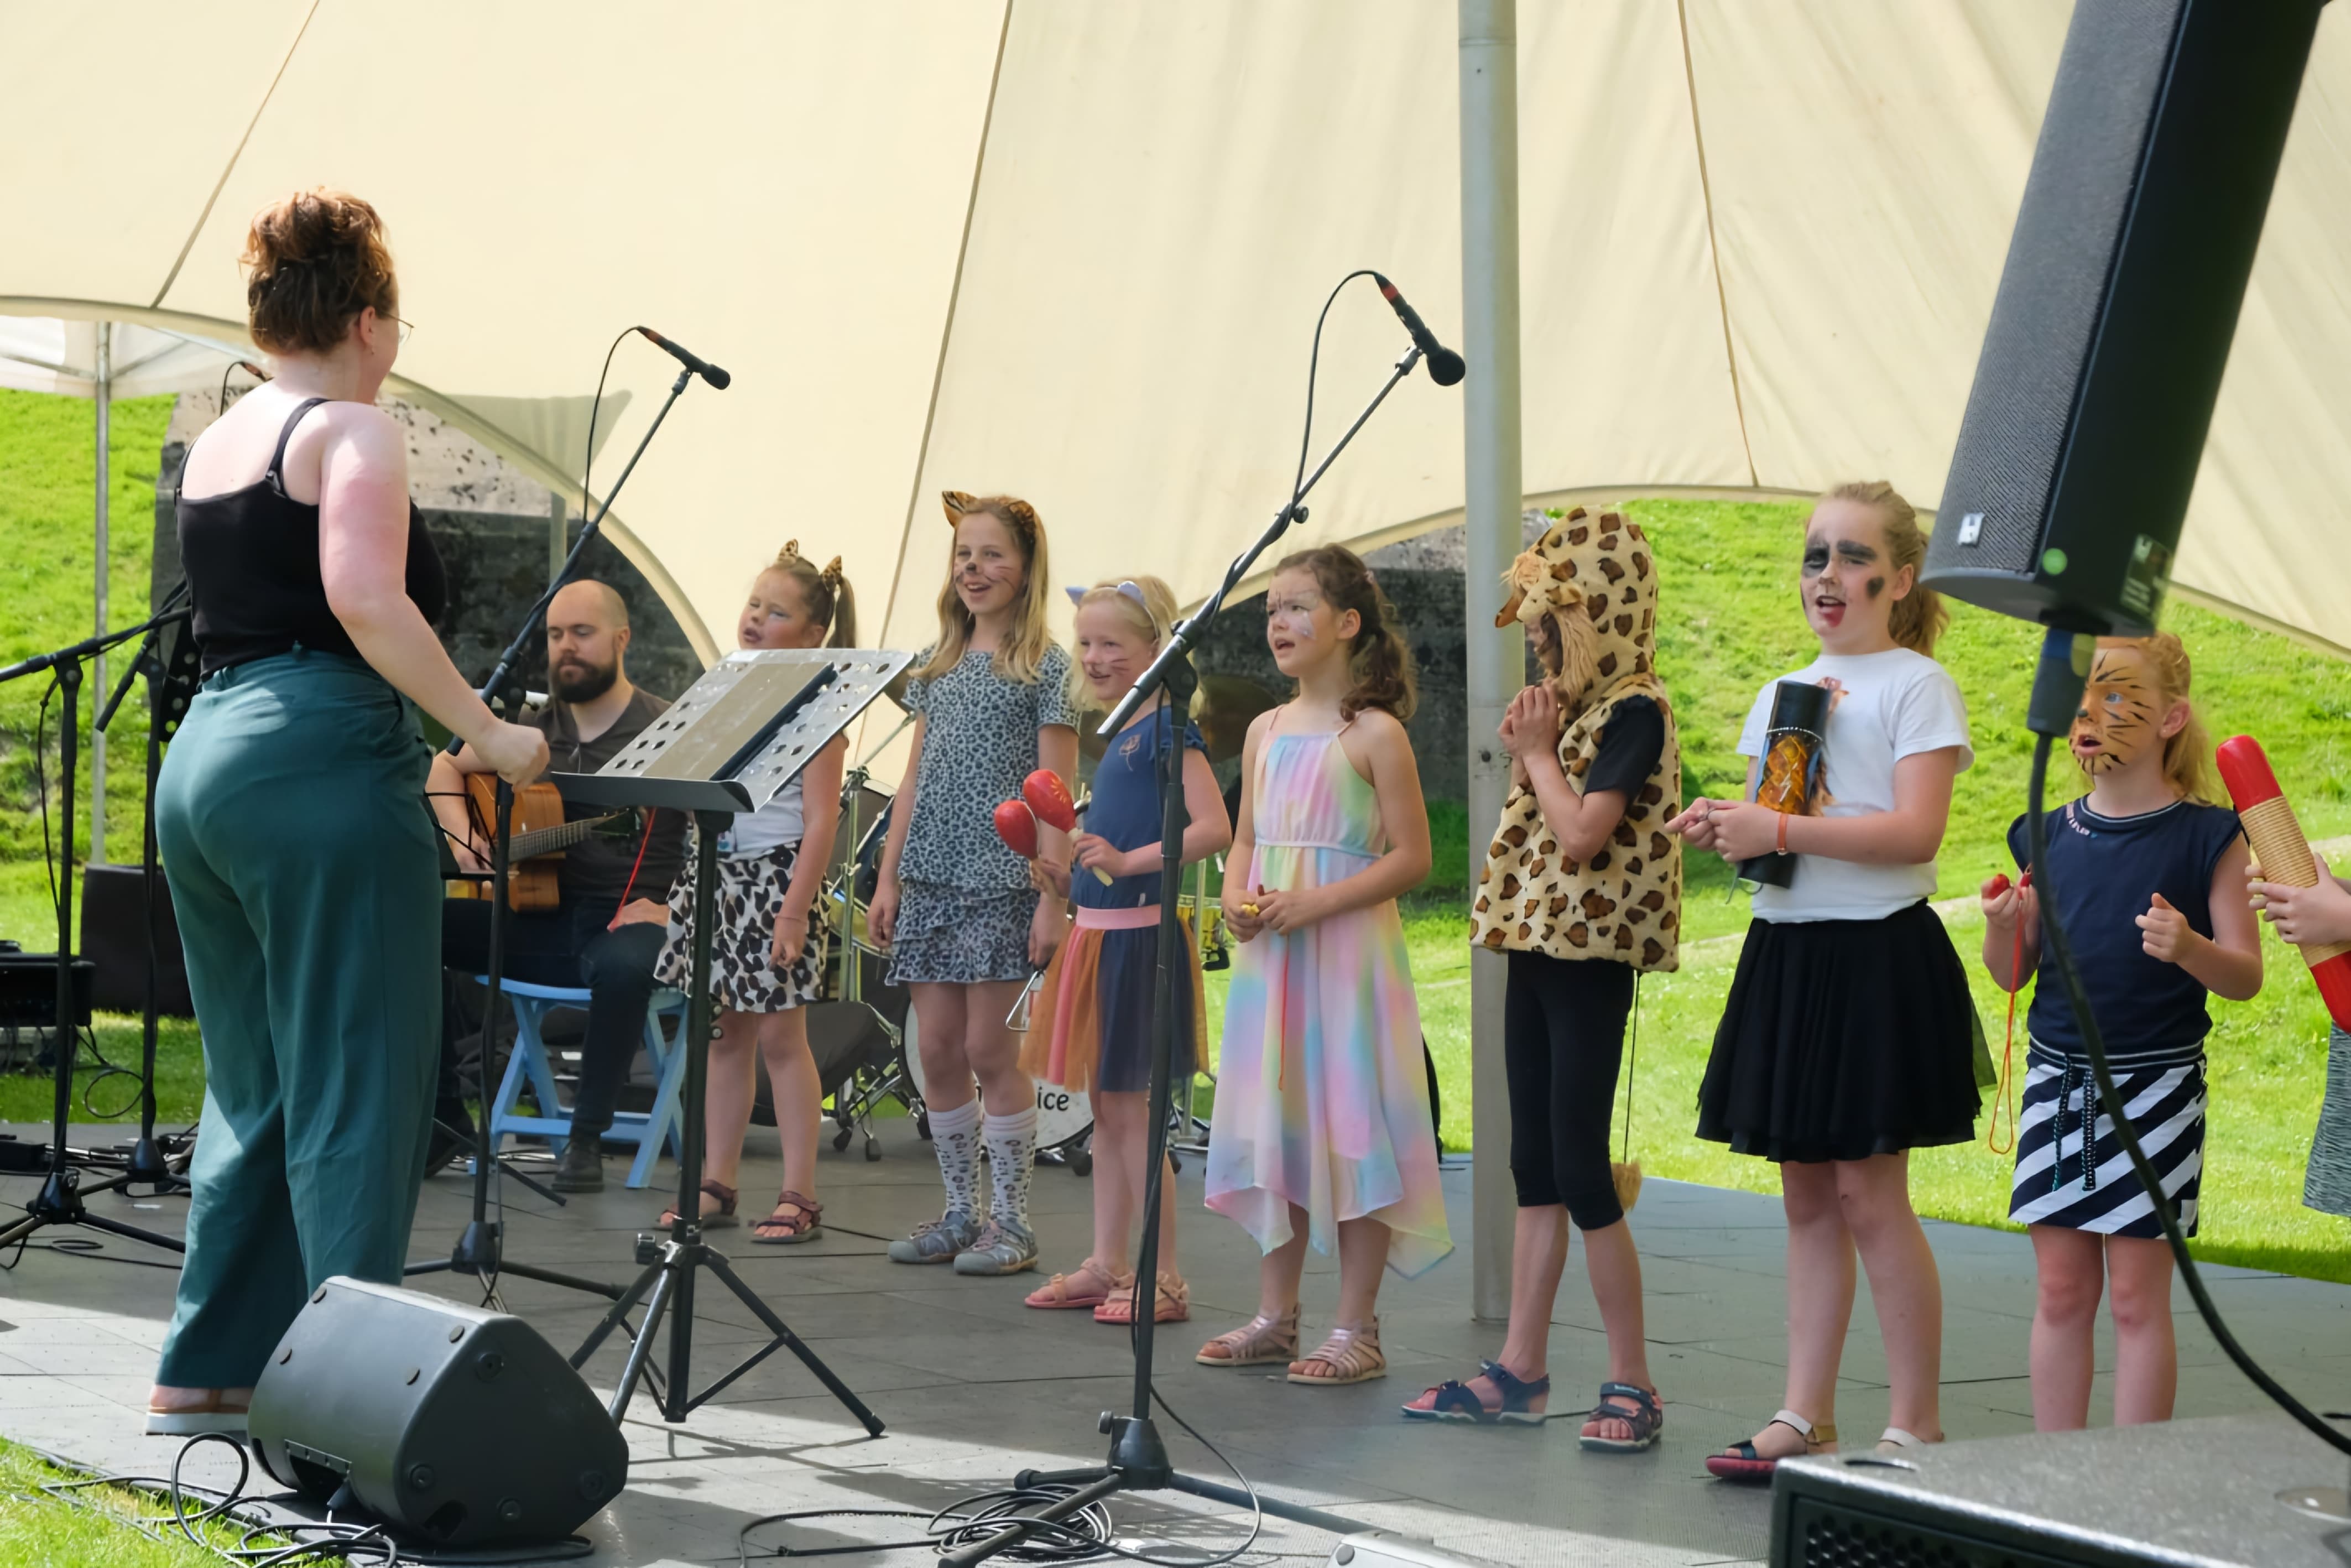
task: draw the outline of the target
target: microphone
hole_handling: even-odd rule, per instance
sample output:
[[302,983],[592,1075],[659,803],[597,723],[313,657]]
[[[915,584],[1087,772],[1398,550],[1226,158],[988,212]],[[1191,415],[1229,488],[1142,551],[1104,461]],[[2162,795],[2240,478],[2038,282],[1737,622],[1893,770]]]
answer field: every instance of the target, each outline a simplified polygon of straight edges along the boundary
[[704,361],[681,346],[671,341],[652,329],[640,325],[634,329],[677,360],[691,371],[698,375],[715,390],[726,390],[731,382],[731,374],[725,370]]
[[1389,279],[1374,271],[1371,273],[1378,287],[1425,356],[1431,380],[1439,386],[1450,386],[1460,382],[1466,374],[1466,363],[1460,355],[1444,347]]

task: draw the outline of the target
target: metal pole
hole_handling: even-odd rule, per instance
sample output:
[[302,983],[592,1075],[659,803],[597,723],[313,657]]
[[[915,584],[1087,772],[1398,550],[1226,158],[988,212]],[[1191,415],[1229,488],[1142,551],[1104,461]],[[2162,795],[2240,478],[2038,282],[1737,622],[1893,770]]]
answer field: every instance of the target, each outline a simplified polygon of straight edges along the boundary
[[[1464,350],[1468,367],[1465,391],[1465,592],[1470,873],[1474,882],[1507,790],[1509,765],[1495,733],[1510,700],[1523,683],[1524,652],[1520,631],[1492,626],[1502,600],[1501,575],[1521,545],[1521,479],[1515,0],[1458,0]],[[1510,1128],[1501,1040],[1505,961],[1499,953],[1477,950],[1471,963],[1473,1182],[1473,1312],[1482,1321],[1508,1314],[1515,1199],[1508,1166]]]
[[[108,631],[110,554],[109,528],[111,368],[110,363],[110,323],[97,323],[95,405],[95,614],[94,635]],[[106,810],[107,791],[106,734],[95,731],[91,737],[91,828],[89,862],[107,864]],[[95,688],[101,694],[109,689],[106,656],[102,651],[96,657],[93,673]]]

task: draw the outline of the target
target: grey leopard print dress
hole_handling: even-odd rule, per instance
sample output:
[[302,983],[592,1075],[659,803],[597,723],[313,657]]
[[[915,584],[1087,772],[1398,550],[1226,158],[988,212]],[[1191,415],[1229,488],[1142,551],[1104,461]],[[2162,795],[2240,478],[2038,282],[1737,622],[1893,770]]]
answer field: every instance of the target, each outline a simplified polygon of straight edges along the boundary
[[[808,935],[800,951],[784,969],[775,967],[771,956],[776,917],[782,909],[797,855],[797,846],[785,845],[767,853],[718,859],[711,986],[714,1009],[757,1014],[784,1011],[821,999],[831,924],[824,897],[812,902]],[[689,850],[687,873],[679,879],[669,902],[669,933],[655,965],[657,982],[684,990],[689,985],[695,860]]]
[[[988,653],[972,652],[939,678],[910,682],[905,706],[925,720],[914,810],[899,866],[902,901],[893,944],[891,984],[1025,980],[1031,972],[1027,942],[1038,899],[1024,862],[994,831],[993,812],[1000,802],[1019,798],[1022,782],[1039,766],[1039,730],[1046,726],[1075,726],[1077,715],[1069,694],[1071,663],[1065,650],[1053,644],[1046,649],[1036,681],[1021,684],[997,674]],[[926,649],[913,663],[920,670],[931,656]]]

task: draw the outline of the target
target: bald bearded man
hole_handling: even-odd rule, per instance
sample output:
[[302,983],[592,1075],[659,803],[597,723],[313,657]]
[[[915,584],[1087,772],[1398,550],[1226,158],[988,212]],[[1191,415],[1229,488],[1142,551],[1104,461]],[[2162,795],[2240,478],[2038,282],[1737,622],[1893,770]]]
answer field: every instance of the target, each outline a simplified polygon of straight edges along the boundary
[[[570,1134],[551,1184],[561,1192],[596,1191],[603,1186],[599,1136],[611,1125],[621,1084],[640,1045],[656,958],[665,934],[666,901],[684,862],[685,823],[681,813],[655,810],[627,838],[590,838],[569,850],[558,867],[559,905],[554,911],[509,915],[506,927],[505,974],[517,980],[590,989],[590,998]],[[624,669],[631,632],[625,601],[607,584],[584,579],[564,586],[549,607],[547,645],[551,701],[524,721],[545,730],[554,772],[594,772],[633,740],[669,704],[631,683]],[[437,754],[432,766],[431,803],[463,868],[487,871],[490,846],[472,831],[462,798],[462,775],[488,769],[469,747],[454,757]],[[443,963],[452,972],[477,975],[486,968],[490,910],[485,900],[448,900],[443,905]],[[443,1091],[435,1119],[461,1131],[468,1124],[456,1094],[455,1018],[444,1020]],[[437,1134],[436,1160],[456,1154],[455,1141]],[[567,805],[567,818],[601,814],[602,808]]]

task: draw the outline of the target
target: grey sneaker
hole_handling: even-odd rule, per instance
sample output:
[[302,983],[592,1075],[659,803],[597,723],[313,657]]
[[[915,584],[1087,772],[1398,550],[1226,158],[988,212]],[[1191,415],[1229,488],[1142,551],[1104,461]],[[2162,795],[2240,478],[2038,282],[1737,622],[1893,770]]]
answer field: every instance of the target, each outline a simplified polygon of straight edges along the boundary
[[978,1218],[952,1209],[938,1219],[924,1222],[908,1237],[890,1242],[887,1254],[893,1262],[911,1264],[933,1264],[949,1262],[973,1245],[983,1229]]
[[1030,1229],[1013,1221],[991,1219],[965,1251],[955,1259],[954,1267],[958,1274],[980,1276],[1008,1275],[1034,1268],[1040,1256],[1038,1243]]

